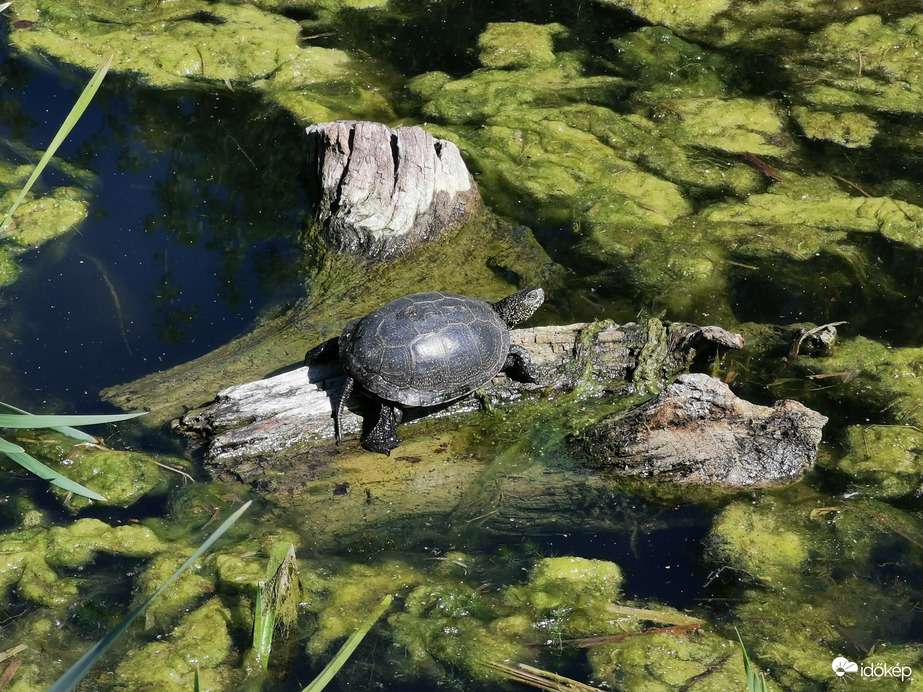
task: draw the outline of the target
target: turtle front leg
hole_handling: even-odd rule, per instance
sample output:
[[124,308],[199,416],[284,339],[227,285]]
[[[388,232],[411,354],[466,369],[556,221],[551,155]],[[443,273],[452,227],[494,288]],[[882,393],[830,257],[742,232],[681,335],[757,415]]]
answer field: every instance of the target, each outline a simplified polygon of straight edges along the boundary
[[382,402],[378,419],[375,425],[362,441],[362,446],[369,451],[384,454],[390,457],[390,452],[399,445],[400,441],[396,434],[396,430],[402,419],[403,413],[402,409]]
[[345,409],[345,404],[353,390],[355,382],[353,378],[347,376],[342,390],[340,396],[335,413],[334,420],[334,424],[336,444],[339,445],[342,441],[342,416]]
[[531,362],[530,355],[526,349],[518,345],[511,345],[509,353],[502,369],[511,379],[521,382],[528,383],[538,382],[539,378],[539,370],[537,366]]

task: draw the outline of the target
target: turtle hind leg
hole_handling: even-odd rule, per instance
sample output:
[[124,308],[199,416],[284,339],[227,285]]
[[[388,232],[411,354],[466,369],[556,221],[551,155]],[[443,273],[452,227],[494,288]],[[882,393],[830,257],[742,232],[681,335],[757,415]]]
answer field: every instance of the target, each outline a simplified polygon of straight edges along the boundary
[[377,422],[362,441],[362,446],[369,451],[384,454],[390,457],[390,452],[400,444],[396,430],[402,419],[403,415],[402,409],[382,402]]
[[539,381],[539,370],[537,366],[531,362],[530,355],[526,349],[517,345],[512,345],[502,369],[511,379],[521,382],[532,383]]
[[334,425],[336,444],[339,445],[342,441],[342,415],[345,409],[345,404],[352,392],[355,382],[352,377],[347,377],[344,383],[336,409],[334,417]]

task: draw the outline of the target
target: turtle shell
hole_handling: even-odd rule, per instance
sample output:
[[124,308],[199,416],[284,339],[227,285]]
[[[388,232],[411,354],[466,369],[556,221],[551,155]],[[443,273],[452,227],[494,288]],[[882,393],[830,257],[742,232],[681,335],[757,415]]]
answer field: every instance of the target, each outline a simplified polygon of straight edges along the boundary
[[472,391],[492,379],[504,366],[510,347],[509,329],[490,304],[479,299],[443,292],[428,292],[402,297],[347,325],[339,339],[339,350],[345,371],[366,390],[382,399],[409,406],[428,406],[450,401]]

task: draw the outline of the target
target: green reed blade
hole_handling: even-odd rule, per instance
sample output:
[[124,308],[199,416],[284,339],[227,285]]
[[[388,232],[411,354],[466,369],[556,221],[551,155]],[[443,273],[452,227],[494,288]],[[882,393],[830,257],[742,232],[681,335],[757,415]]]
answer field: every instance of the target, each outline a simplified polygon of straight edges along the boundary
[[17,445],[2,438],[0,438],[0,452],[7,454],[12,453],[24,453],[24,449]]
[[[0,402],[0,409],[9,411],[13,413],[0,413],[0,428],[50,428],[68,436],[86,442],[97,443],[97,438],[65,424],[85,425],[114,422],[130,419],[145,413],[86,415],[34,415],[16,407]],[[106,501],[103,496],[64,476],[32,457],[16,444],[0,438],[0,451],[28,471],[62,489],[93,500]]]
[[247,501],[224,521],[219,527],[163,585],[85,654],[49,688],[48,692],[71,692],[82,680],[96,662],[128,628],[132,623],[147,607],[155,599],[217,541],[240,517],[250,506],[253,501]]
[[0,428],[55,428],[68,426],[100,424],[122,421],[144,415],[145,411],[139,413],[87,415],[45,415],[23,414],[0,414]]
[[265,580],[258,583],[254,616],[252,651],[256,659],[264,670],[268,670],[270,656],[277,620],[281,625],[281,630],[286,631],[297,622],[299,604],[301,600],[301,586],[293,543],[279,540],[273,547],[268,561]]
[[105,502],[106,498],[99,494],[66,477],[35,459],[16,445],[0,438],[0,451],[22,467],[44,480],[66,491],[91,499]]
[[769,692],[768,683],[765,675],[754,670],[747,653],[739,631],[734,627],[740,643],[744,667],[745,677],[748,688],[748,692]]
[[115,54],[111,54],[93,76],[69,113],[15,201],[0,224],[0,233],[4,229],[9,221],[53,156],[79,120],[95,95],[113,60]]
[[[86,442],[97,443],[97,438],[75,428],[64,426],[53,426],[51,429],[78,440]],[[25,414],[29,415],[29,412],[0,401],[0,410],[6,410],[14,413]]]
[[302,692],[320,692],[333,679],[368,632],[385,612],[394,598],[389,594],[384,597],[377,608],[370,616],[346,641],[334,657],[321,672]]
[[258,661],[263,670],[268,670],[268,665],[275,624],[275,611],[266,603],[265,590],[266,583],[261,581],[257,586],[257,592],[254,610],[254,622],[252,646]]

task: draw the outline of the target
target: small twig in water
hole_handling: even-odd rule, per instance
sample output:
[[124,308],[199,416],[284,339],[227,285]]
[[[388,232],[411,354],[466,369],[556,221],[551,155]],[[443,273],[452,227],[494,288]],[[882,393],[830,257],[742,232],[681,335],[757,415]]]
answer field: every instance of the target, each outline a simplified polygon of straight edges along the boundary
[[[657,634],[677,634],[701,629],[703,623],[699,622],[682,625],[656,628],[649,628],[641,631],[566,640],[555,642],[555,646],[562,644],[570,644],[579,648],[588,648],[597,645],[619,641],[629,638]],[[541,643],[527,644],[529,649],[539,649],[546,648],[547,644]]]
[[743,162],[760,171],[766,176],[775,181],[781,181],[782,178],[778,172],[770,166],[751,153],[744,153],[741,158],[742,158]]
[[824,324],[813,328],[804,332],[792,346],[789,353],[789,358],[793,357],[798,355],[801,346],[805,339],[830,327],[836,327],[848,323],[845,321],[839,321],[837,322]]
[[324,38],[335,35],[335,32],[325,32],[317,34],[301,37],[299,37],[295,40],[299,41],[303,41],[315,39],[320,38]]
[[256,165],[246,152],[243,149],[237,140],[231,135],[227,135],[235,144],[239,150],[255,169],[257,169]]
[[186,480],[190,482],[195,482],[193,477],[188,473],[177,467],[168,465],[152,460],[152,463],[166,470],[177,474],[181,476]]
[[894,533],[904,538],[918,548],[923,548],[923,544],[908,534],[897,527],[888,519],[881,515],[849,503],[844,503],[848,508],[857,510],[877,520]]
[[832,175],[832,177],[849,186],[853,188],[866,197],[873,197],[857,184],[850,181],[840,176],[836,175]]
[[510,679],[532,687],[550,692],[603,692],[599,688],[593,687],[572,679],[557,674],[520,663],[516,668],[501,663],[489,662],[484,662],[484,665],[500,673]]

